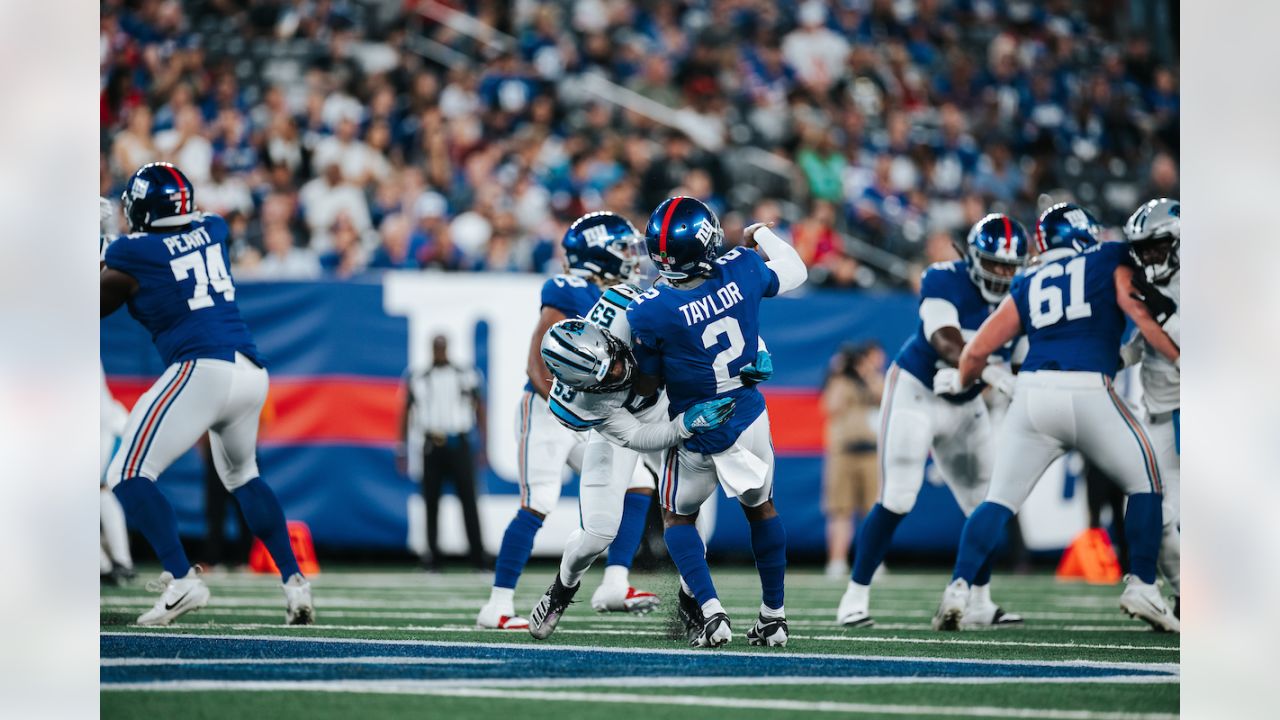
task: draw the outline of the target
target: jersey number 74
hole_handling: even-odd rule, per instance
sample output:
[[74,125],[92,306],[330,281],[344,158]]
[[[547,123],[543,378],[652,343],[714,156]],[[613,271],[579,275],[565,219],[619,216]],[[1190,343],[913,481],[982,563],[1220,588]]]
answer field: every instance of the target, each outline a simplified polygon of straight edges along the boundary
[[229,302],[235,300],[235,288],[225,262],[221,245],[215,244],[207,247],[203,254],[198,250],[175,258],[169,263],[176,280],[182,282],[190,275],[194,275],[195,285],[193,296],[186,301],[191,310],[212,307],[215,301],[208,291],[211,284],[214,291],[222,293],[225,300]]

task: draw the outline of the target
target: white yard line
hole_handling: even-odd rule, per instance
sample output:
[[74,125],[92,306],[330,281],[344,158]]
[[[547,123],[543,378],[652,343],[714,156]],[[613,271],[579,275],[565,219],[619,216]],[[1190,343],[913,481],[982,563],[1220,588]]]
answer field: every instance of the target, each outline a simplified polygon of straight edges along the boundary
[[133,657],[103,658],[99,661],[102,667],[135,666],[214,665],[345,665],[351,664],[402,665],[489,665],[504,664],[505,660],[489,659],[390,656],[361,656],[357,657],[266,658],[155,658]]
[[[1179,646],[1161,646],[1062,642],[1042,642],[975,639],[914,638],[894,636],[828,635],[808,635],[792,634],[791,639],[843,642],[890,643],[1008,647],[1054,648],[1167,652],[1180,652]],[[382,625],[320,624],[308,626],[290,626],[266,623],[231,623],[218,626],[234,630],[285,629],[292,632],[335,630],[357,632],[481,633],[487,634],[515,632],[483,629],[467,625],[426,626],[416,625],[404,625],[394,626]],[[605,629],[584,629],[568,627],[557,629],[558,634],[609,636],[635,636],[635,630]]]
[[[784,651],[764,653],[718,649],[711,653],[706,650],[683,648],[664,649],[595,647],[546,643],[533,644],[521,643],[483,642],[483,647],[547,652],[582,651],[611,654],[724,656],[729,655],[751,657],[784,657],[806,659],[820,659],[882,661],[907,661],[988,665],[1010,665],[1084,667],[1148,670],[1179,673],[1178,663],[1153,663],[1083,660],[1047,660],[968,658],[946,658],[915,656],[853,655],[833,653],[807,653]],[[478,646],[476,642],[424,640],[311,637],[283,635],[264,635],[252,636],[229,634],[213,634],[121,631],[99,633],[105,637],[157,637],[200,639],[279,641],[286,642],[330,642],[360,644],[380,644],[472,648]],[[326,626],[289,626],[247,624],[220,627],[228,629],[277,629],[302,630]],[[354,626],[327,626],[331,629],[341,629]],[[490,634],[514,631],[482,631]]]
[[[669,705],[695,707],[859,714],[964,717],[1037,718],[1047,720],[1174,720],[1177,715],[1160,713],[1133,713],[998,707],[911,705],[786,700],[759,698],[739,698],[605,692],[522,690],[510,688],[454,687],[397,682],[294,682],[261,681],[234,683],[215,681],[181,681],[177,682],[104,685],[103,690],[145,690],[227,690],[357,692],[442,696],[468,698],[537,700],[567,703],[606,703],[636,705]],[[770,682],[770,678],[752,678],[758,682]]]

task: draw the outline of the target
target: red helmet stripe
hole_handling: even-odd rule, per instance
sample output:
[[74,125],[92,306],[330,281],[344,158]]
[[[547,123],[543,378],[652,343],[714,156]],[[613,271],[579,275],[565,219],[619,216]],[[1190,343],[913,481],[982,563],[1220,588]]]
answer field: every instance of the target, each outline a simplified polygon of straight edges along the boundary
[[1012,229],[1009,217],[1006,215],[1002,217],[1004,223],[1005,235],[1005,248],[1007,252],[1012,252]]
[[660,244],[659,251],[660,255],[665,256],[667,251],[667,236],[669,223],[674,211],[681,201],[682,197],[674,197],[665,214],[660,233]]
[[171,166],[165,164],[165,168],[172,175],[180,190],[181,212],[190,212],[188,196],[186,185],[182,180],[181,175]]

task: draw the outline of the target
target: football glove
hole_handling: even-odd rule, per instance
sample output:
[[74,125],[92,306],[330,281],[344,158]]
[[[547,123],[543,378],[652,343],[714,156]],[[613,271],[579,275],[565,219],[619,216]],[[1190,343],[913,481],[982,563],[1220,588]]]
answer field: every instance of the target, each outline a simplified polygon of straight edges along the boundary
[[1015,376],[1007,369],[1001,365],[995,364],[989,364],[983,370],[981,376],[983,381],[1008,397],[1012,397],[1016,383]]
[[727,397],[703,402],[693,406],[683,413],[683,425],[686,431],[695,434],[700,434],[716,429],[725,423],[733,414],[736,402],[734,398]]
[[749,386],[768,381],[772,377],[773,367],[770,354],[765,350],[759,350],[754,362],[742,368],[739,374],[745,385]]
[[937,395],[953,395],[958,394],[964,390],[964,388],[961,383],[960,373],[958,369],[949,367],[937,370],[933,379],[933,392]]
[[1177,303],[1162,293],[1141,273],[1133,273],[1133,290],[1130,294],[1131,297],[1142,302],[1158,324],[1163,326],[1177,310]]

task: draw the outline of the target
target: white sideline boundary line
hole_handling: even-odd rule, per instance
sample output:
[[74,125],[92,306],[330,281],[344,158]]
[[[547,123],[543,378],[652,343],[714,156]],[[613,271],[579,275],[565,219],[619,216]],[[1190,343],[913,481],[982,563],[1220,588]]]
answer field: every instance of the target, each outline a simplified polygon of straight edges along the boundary
[[194,658],[190,657],[174,658],[127,657],[101,658],[100,667],[174,666],[193,665],[353,665],[361,664],[378,665],[492,665],[505,664],[505,660],[494,659],[452,658],[395,656],[358,656],[352,657],[261,658]]
[[[818,659],[944,663],[959,663],[981,665],[993,665],[1077,667],[1148,670],[1180,675],[1179,665],[1175,663],[1148,663],[1113,661],[1075,660],[1031,660],[1021,659],[1003,660],[983,658],[945,658],[914,656],[854,655],[831,653],[802,653],[786,651],[764,653],[716,649],[711,656],[778,657],[797,659]],[[320,642],[474,648],[477,642],[393,639],[388,640],[277,635],[250,635],[148,632],[101,632],[101,637],[161,637],[195,639],[240,640],[258,640],[292,642]],[[678,648],[668,649],[644,648],[597,648],[577,645],[486,642],[480,644],[487,648],[553,652],[567,651],[617,654],[709,656],[707,650]],[[269,625],[264,627],[297,629],[322,626],[283,626]]]
[[[841,635],[808,635],[792,634],[791,639],[859,643],[899,643],[968,646],[1047,648],[1093,650],[1118,650],[1152,652],[1180,652],[1180,646],[1155,646],[1099,643],[1047,642],[973,639],[910,638],[897,636]],[[307,626],[290,626],[266,623],[231,623],[216,626],[236,630],[278,629],[299,633],[330,630],[360,632],[472,633],[489,635],[506,633],[514,631],[482,629],[471,626],[431,626],[409,625],[394,626],[380,625],[319,624]],[[557,629],[560,634],[586,635],[629,636],[636,634],[634,630],[570,628]],[[530,645],[520,645],[517,647],[539,647]],[[315,639],[342,639],[316,637]],[[581,646],[566,646],[588,649]],[[804,657],[815,657],[804,653]]]
[[229,683],[217,681],[186,682],[104,686],[103,689],[116,691],[203,690],[271,691],[276,690],[298,691],[303,689],[327,692],[360,692],[477,698],[514,699],[568,702],[690,706],[742,709],[924,716],[1034,718],[1050,720],[1175,720],[1177,715],[1161,713],[1135,713],[1019,708],[876,704],[827,701],[808,701],[643,694],[524,690],[505,688],[427,686],[420,683],[352,683],[330,682],[302,683],[261,682]]

